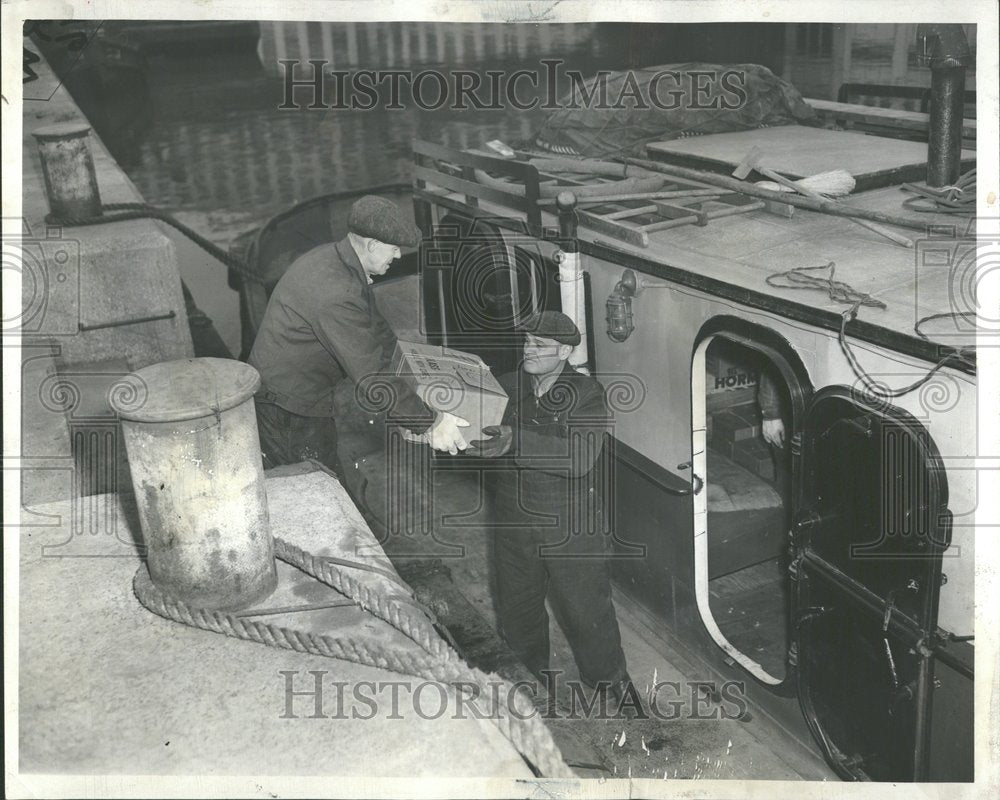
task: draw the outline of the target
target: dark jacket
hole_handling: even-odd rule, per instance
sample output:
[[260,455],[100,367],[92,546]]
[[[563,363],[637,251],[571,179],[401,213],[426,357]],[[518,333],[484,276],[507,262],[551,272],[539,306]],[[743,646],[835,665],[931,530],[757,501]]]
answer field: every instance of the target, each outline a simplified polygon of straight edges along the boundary
[[499,380],[509,397],[503,423],[512,426],[513,436],[508,461],[512,469],[506,471],[503,482],[509,485],[518,475],[522,494],[527,494],[536,499],[547,498],[554,507],[583,493],[602,490],[603,462],[602,454],[612,419],[606,403],[604,388],[594,377],[577,372],[565,362],[562,372],[548,392],[539,398],[535,396],[530,375],[522,370],[502,376]]
[[394,396],[395,404],[388,410],[385,402],[362,405],[377,418],[377,409],[395,419],[413,419],[416,431],[430,424],[434,414],[403,381],[391,376],[388,369],[397,339],[378,308],[365,272],[348,239],[319,246],[296,259],[277,284],[269,302],[248,361],[260,374],[263,382],[258,395],[300,416],[330,416],[334,410],[334,390],[345,378],[364,387],[373,378],[391,391],[380,393],[381,397]]
[[781,399],[775,382],[768,372],[762,370],[759,374],[757,397],[763,420],[770,420],[782,418],[781,405]]

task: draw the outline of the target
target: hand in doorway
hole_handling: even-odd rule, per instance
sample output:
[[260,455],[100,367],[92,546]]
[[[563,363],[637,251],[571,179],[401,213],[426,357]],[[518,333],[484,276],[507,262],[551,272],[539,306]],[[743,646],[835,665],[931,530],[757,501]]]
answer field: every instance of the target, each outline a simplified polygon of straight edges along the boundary
[[772,446],[783,449],[785,441],[785,427],[781,418],[774,419],[764,419],[762,425],[762,434],[765,441]]

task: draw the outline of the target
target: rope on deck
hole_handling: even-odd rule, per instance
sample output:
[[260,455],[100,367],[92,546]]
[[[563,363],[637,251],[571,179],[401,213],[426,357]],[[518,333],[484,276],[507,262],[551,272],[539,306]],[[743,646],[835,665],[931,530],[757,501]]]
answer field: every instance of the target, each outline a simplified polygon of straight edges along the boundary
[[278,648],[349,661],[449,685],[459,692],[474,691],[473,700],[482,700],[489,719],[517,750],[545,778],[575,778],[527,694],[496,675],[489,675],[467,664],[436,635],[428,623],[412,617],[386,596],[360,583],[334,564],[275,537],[275,557],[300,569],[351,598],[414,640],[424,652],[415,653],[387,646],[371,639],[348,636],[331,636],[277,626],[228,613],[192,606],[164,592],[154,585],[145,565],[140,566],[133,581],[134,592],[141,605],[159,616],[197,628]]
[[930,187],[925,185],[910,183],[902,184],[901,189],[912,193],[914,196],[903,200],[902,205],[910,210],[924,213],[955,214],[970,216],[976,214],[976,169],[974,168],[959,176],[954,185],[941,187]]
[[[859,362],[848,340],[846,325],[856,318],[859,310],[863,306],[886,309],[886,304],[871,295],[857,290],[845,282],[834,279],[836,264],[832,261],[825,265],[795,268],[767,276],[766,283],[770,286],[777,288],[826,291],[830,300],[851,305],[843,312],[838,334],[839,345],[854,373],[872,397],[886,399],[896,398],[918,389],[929,381],[943,367],[953,364],[975,367],[970,355],[975,353],[974,348],[957,348],[942,346],[945,354],[934,366],[921,377],[909,385],[893,389],[872,378]],[[929,342],[928,336],[920,329],[922,325],[931,320],[943,318],[968,318],[970,314],[946,313],[925,317],[916,323],[915,332]]]

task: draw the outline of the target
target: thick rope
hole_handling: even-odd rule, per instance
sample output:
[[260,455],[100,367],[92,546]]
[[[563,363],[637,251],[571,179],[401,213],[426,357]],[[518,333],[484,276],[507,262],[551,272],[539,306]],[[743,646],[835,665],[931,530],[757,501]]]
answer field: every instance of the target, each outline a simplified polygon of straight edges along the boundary
[[[528,696],[497,675],[489,675],[468,665],[453,651],[440,655],[430,651],[415,653],[385,646],[375,640],[346,636],[334,637],[269,624],[223,612],[195,607],[165,593],[153,584],[146,567],[142,564],[134,577],[133,588],[139,603],[159,616],[201,629],[278,648],[349,661],[449,685],[464,693],[478,687],[477,701],[483,701],[485,714],[525,759],[529,761],[543,777],[575,778]],[[378,602],[367,592],[359,592],[356,582],[323,567],[322,561],[280,539],[275,539],[277,556],[297,566],[299,561],[314,569],[305,571],[339,591],[344,591],[336,583],[374,601],[365,608],[386,607],[386,602]],[[386,621],[413,638],[409,633],[392,620],[403,618],[389,613]]]
[[276,536],[273,541],[276,558],[292,565],[354,600],[364,609],[372,613],[409,637],[426,652],[444,660],[459,657],[435,631],[432,623],[422,616],[413,616],[405,605],[416,607],[416,600],[399,594],[386,595],[369,585],[358,580],[333,562],[326,560],[321,556],[315,556]]
[[902,183],[901,190],[912,192],[915,196],[904,199],[902,205],[910,210],[925,213],[956,214],[972,216],[976,213],[976,169],[974,168],[960,176],[954,185],[936,188],[918,184]]

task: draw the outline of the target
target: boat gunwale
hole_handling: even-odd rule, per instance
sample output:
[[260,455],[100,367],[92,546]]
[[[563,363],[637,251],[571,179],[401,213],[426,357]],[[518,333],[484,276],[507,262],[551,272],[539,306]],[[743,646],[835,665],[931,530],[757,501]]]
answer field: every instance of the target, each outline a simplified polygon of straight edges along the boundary
[[[844,314],[783,298],[708,276],[656,259],[627,251],[603,241],[577,237],[577,249],[583,254],[725,300],[839,334]],[[957,348],[924,339],[916,334],[906,334],[872,322],[854,318],[847,321],[845,331],[848,337],[903,355],[936,364]],[[543,225],[540,230],[521,218],[492,214],[488,219],[498,227],[557,245],[562,241],[556,228]],[[484,216],[484,207],[467,204],[451,195],[413,185],[413,200],[443,206],[473,218]],[[944,366],[970,375],[977,375],[975,353],[966,353],[962,359],[956,358]]]

